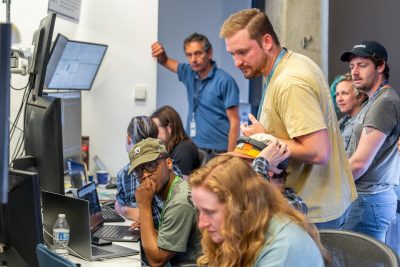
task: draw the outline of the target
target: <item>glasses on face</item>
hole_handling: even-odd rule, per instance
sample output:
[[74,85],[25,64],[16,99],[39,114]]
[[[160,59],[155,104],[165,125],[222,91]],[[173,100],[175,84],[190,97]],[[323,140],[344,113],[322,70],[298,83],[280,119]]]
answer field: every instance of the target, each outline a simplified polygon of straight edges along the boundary
[[151,173],[155,171],[157,167],[159,160],[165,159],[167,157],[160,157],[155,160],[147,163],[134,169],[132,172],[134,176],[138,177],[142,177],[144,173],[144,170]]

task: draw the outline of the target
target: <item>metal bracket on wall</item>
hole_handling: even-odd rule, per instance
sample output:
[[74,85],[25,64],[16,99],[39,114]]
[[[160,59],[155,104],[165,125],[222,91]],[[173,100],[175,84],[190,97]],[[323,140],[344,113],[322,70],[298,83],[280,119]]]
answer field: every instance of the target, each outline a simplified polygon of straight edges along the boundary
[[300,45],[303,49],[307,49],[306,48],[311,41],[312,41],[312,37],[311,35],[307,35],[307,36],[302,37],[300,41]]

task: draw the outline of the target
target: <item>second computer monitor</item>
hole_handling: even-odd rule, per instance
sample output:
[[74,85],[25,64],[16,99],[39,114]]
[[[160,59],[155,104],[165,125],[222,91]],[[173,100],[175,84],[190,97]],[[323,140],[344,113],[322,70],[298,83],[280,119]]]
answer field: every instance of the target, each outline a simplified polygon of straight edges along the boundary
[[46,89],[69,90],[90,90],[105,54],[108,45],[92,43],[70,40],[66,37],[60,34],[59,33],[53,46],[49,62],[47,68],[45,83]]

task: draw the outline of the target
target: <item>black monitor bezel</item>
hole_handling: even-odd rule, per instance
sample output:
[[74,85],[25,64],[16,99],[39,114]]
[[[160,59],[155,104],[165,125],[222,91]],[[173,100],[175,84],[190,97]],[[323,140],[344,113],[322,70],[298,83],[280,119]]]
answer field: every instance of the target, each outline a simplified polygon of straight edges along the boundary
[[42,96],[47,67],[48,62],[50,54],[52,39],[55,23],[56,15],[55,13],[51,13],[42,19],[38,28],[35,32],[33,36],[32,44],[34,45],[34,51],[30,63],[28,71],[30,74],[29,81],[30,85],[29,86],[32,91],[33,98],[37,97]]
[[51,87],[49,83],[50,83],[52,77],[56,71],[58,64],[59,63],[55,64],[55,68],[53,69],[47,69],[45,81],[45,89],[48,90],[71,90],[75,91],[76,90],[87,91],[91,90],[91,89],[96,78],[103,61],[106,53],[108,49],[108,45],[99,43],[87,42],[83,41],[71,40],[61,34],[58,34],[52,48],[49,60],[50,61],[60,60],[60,58],[56,58],[57,55],[54,54],[54,52],[59,45],[59,41],[62,37],[63,38],[67,39],[67,44],[62,48],[65,49],[65,46],[69,43],[74,43],[86,45],[90,45],[97,46],[105,48],[102,56],[100,60],[97,65],[98,66],[95,73],[90,82],[90,86],[86,87],[75,87],[73,88],[65,86],[66,87]]
[[10,266],[27,266],[39,267],[36,255],[36,245],[44,242],[43,233],[43,227],[41,209],[41,198],[38,173],[9,169],[9,201],[6,205],[0,206],[0,228],[3,231],[0,240],[5,246],[3,253],[0,253],[0,261],[5,261]]
[[[62,107],[60,98],[48,96],[43,96],[36,99],[32,99],[26,104],[24,130],[24,137],[25,151],[26,155],[34,156],[37,165],[36,168],[40,178],[40,183],[41,189],[61,194],[64,194],[64,162],[63,149],[62,126]],[[34,115],[44,111],[44,114]],[[43,116],[38,118],[37,116]]]

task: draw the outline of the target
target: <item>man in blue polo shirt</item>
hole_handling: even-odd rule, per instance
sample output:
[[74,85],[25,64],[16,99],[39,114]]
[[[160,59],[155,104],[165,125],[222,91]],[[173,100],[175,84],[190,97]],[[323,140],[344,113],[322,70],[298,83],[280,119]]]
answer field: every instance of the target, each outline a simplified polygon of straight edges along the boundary
[[205,150],[208,154],[208,159],[212,158],[215,154],[227,151],[231,151],[235,148],[237,139],[239,134],[239,113],[238,109],[239,99],[239,89],[234,79],[227,73],[217,67],[216,63],[212,59],[212,47],[206,36],[195,33],[185,39],[184,44],[184,50],[189,63],[180,63],[173,59],[168,57],[165,50],[161,44],[157,42],[152,45],[152,56],[156,58],[159,63],[171,71],[177,73],[179,80],[186,85],[189,104],[189,112],[186,126],[186,130],[199,148]]

